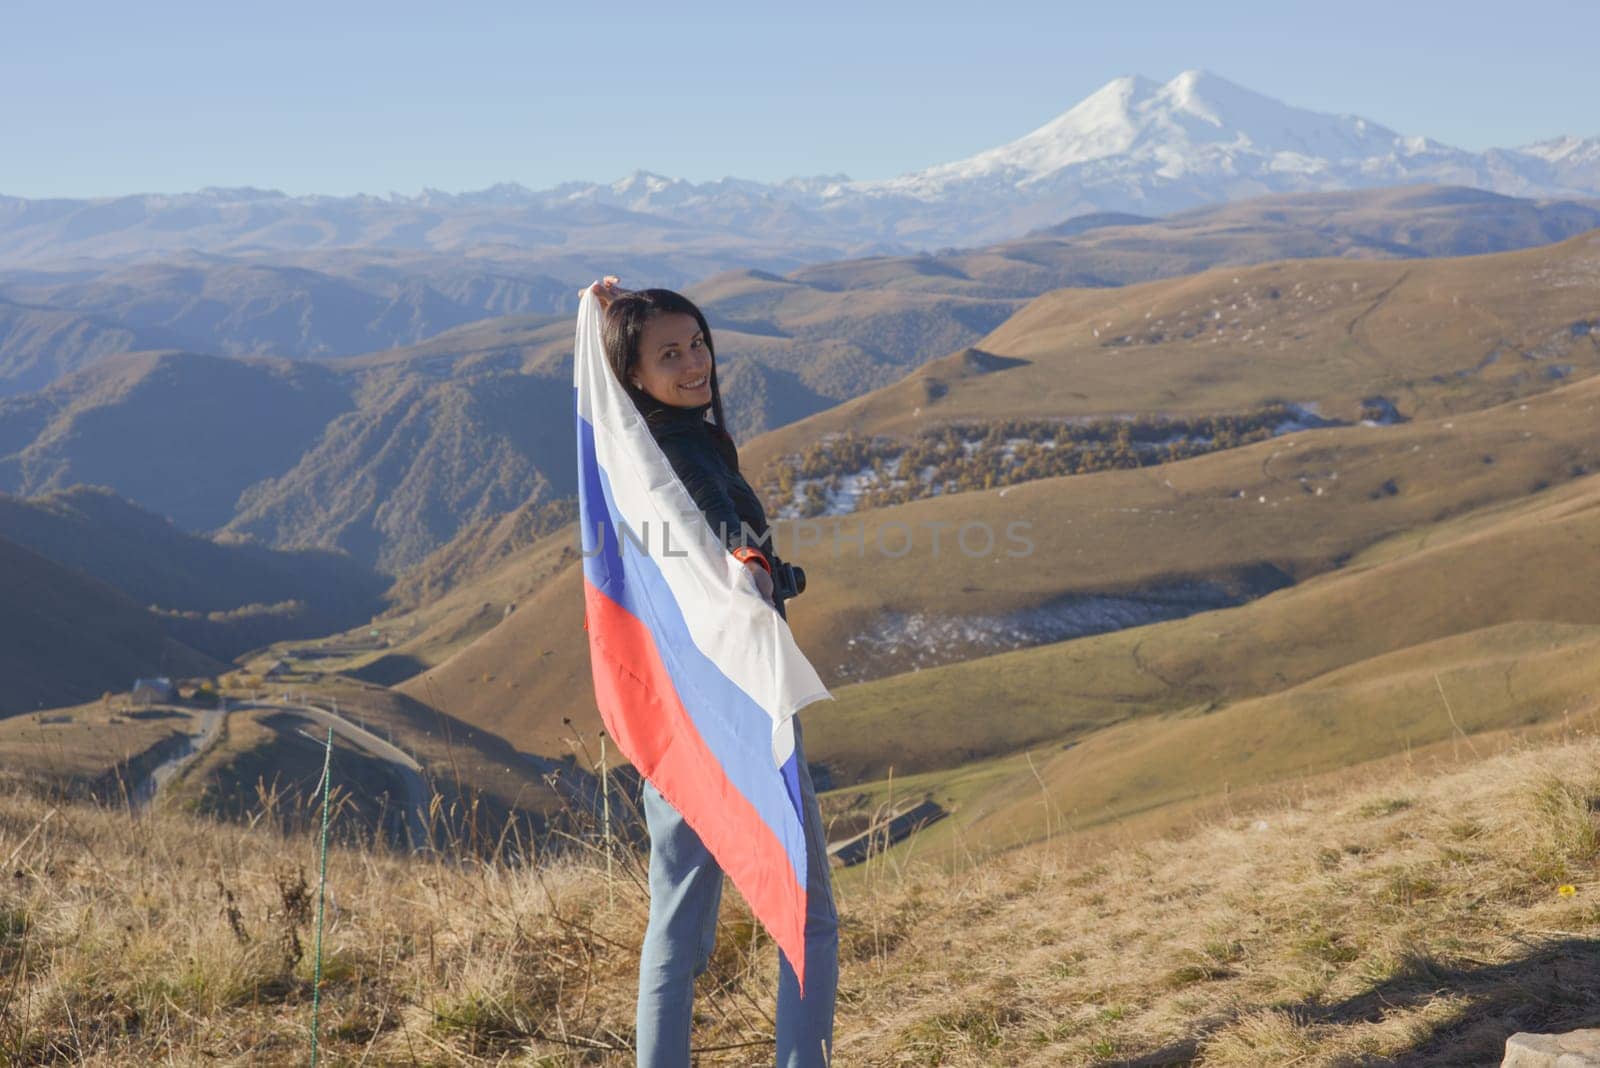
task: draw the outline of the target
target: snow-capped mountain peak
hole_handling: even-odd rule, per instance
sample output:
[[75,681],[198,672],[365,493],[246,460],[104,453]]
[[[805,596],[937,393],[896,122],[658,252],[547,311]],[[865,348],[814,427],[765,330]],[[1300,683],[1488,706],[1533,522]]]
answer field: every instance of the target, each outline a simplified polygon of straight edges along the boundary
[[1553,164],[1566,165],[1600,162],[1600,137],[1590,137],[1586,138],[1568,135],[1538,142],[1521,147],[1518,152],[1545,160]]
[[1421,151],[1385,127],[1354,116],[1330,115],[1290,106],[1203,70],[1188,70],[1162,84],[1137,74],[1116,78],[1056,118],[1016,140],[968,158],[873,185],[880,191],[939,198],[968,183],[1030,185],[1053,181],[1064,172],[1117,158],[1125,164],[1149,163],[1162,178],[1208,172],[1237,173],[1246,157],[1263,161],[1267,167],[1290,172],[1317,170],[1326,161]]
[[611,192],[621,197],[657,194],[681,184],[681,180],[673,179],[642,169],[638,169],[610,186]]

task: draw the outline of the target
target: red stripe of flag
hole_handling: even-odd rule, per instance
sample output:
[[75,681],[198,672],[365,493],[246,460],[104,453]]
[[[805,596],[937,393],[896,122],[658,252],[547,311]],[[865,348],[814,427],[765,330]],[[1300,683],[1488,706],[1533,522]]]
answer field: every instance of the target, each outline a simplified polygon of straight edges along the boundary
[[585,590],[595,694],[606,727],[635,765],[690,824],[770,932],[793,967],[803,992],[806,894],[778,837],[725,775],[683,705],[647,626],[586,580]]

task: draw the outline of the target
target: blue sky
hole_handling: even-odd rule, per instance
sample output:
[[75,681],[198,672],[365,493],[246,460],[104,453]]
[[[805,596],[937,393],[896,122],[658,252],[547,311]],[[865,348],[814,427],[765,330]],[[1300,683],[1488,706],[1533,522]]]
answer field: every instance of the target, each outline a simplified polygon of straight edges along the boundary
[[209,185],[251,185],[297,193],[457,191],[511,179],[539,189],[569,179],[612,180],[637,168],[698,180],[733,175],[760,179],[842,172],[857,178],[884,177],[971,154],[1028,132],[1119,74],[1140,73],[1161,81],[1197,66],[1298,106],[1363,115],[1405,133],[1420,133],[1467,148],[1514,145],[1562,133],[1600,135],[1600,80],[1594,76],[1600,2],[1524,0],[1515,4],[1387,2],[971,3],[637,4],[283,2],[264,4],[9,0],[0,10],[0,193],[34,197],[182,191]]

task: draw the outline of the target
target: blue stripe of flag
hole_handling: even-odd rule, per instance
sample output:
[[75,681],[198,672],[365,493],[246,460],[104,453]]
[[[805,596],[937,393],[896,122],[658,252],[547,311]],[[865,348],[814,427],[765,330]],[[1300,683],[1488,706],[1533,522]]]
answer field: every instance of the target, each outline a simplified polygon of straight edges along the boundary
[[806,863],[797,759],[793,754],[777,776],[772,776],[771,717],[694,645],[684,616],[656,561],[633,545],[623,554],[618,547],[618,515],[607,477],[596,457],[593,426],[579,415],[580,516],[583,529],[584,569],[588,580],[647,626],[676,686],[683,705],[729,781],[746,798],[777,837],[803,886]]

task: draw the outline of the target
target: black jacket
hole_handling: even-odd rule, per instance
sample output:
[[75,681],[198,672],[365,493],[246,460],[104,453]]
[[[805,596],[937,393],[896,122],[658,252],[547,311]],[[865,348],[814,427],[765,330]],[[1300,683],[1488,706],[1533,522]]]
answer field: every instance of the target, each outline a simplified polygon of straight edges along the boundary
[[713,535],[721,540],[728,552],[745,546],[761,552],[775,569],[781,562],[775,553],[770,527],[760,498],[739,471],[737,448],[728,433],[704,418],[704,408],[687,408],[653,412],[647,420],[653,436],[709,525]]

